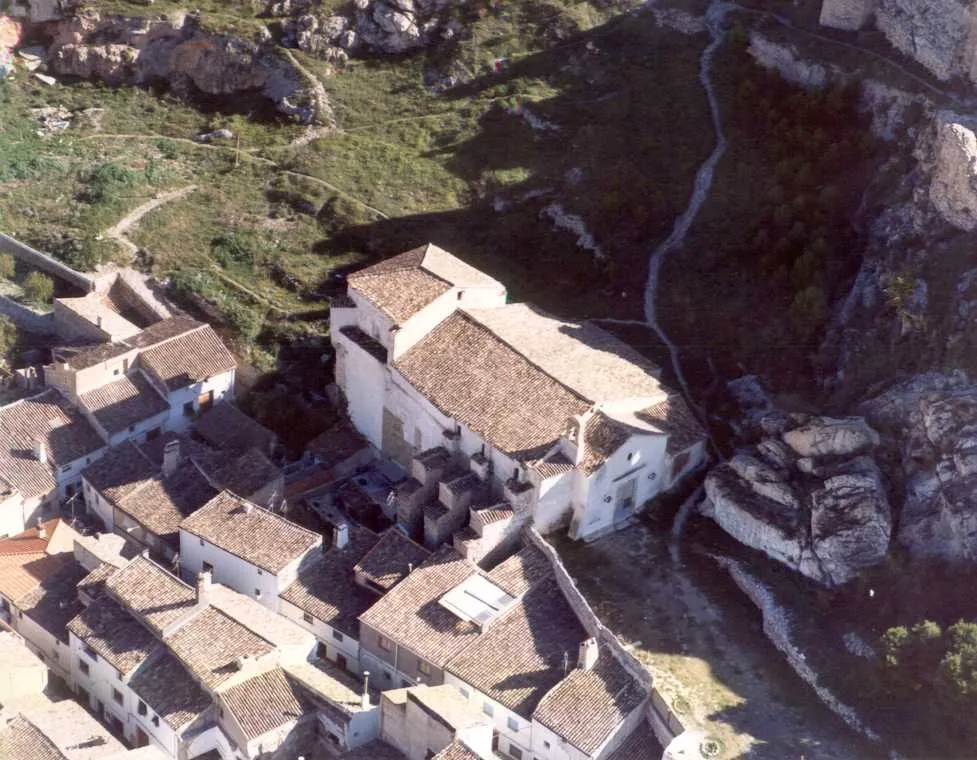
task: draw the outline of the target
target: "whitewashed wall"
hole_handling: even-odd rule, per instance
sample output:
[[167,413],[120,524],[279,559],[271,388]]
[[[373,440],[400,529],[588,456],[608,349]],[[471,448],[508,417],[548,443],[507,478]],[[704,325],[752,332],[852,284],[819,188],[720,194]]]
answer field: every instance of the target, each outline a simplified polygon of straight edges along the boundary
[[[337,663],[337,655],[341,655],[346,659],[348,671],[357,675],[361,675],[362,669],[360,663],[360,647],[357,639],[334,629],[324,622],[314,617],[311,623],[306,620],[303,611],[284,599],[280,599],[278,612],[287,619],[295,623],[316,636],[316,640],[326,646],[326,658],[333,663]],[[341,641],[334,638],[334,632],[342,637]]]

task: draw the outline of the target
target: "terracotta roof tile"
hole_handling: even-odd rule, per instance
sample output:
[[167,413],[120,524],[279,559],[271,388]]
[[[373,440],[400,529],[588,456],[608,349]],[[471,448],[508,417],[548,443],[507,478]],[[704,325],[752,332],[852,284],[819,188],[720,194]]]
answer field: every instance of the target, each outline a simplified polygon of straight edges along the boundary
[[489,579],[509,594],[517,597],[527,592],[532,585],[553,576],[552,567],[546,556],[536,547],[530,544],[499,564],[488,573]]
[[168,477],[155,477],[145,481],[127,493],[115,506],[153,534],[172,543],[177,540],[180,527],[185,518],[214,498],[216,491],[198,470],[191,464],[180,468]]
[[[217,484],[222,488],[247,498],[284,476],[281,468],[274,464],[262,450],[252,448],[244,451],[235,450],[228,452],[215,452],[212,456],[194,458],[197,464],[201,466],[212,482]],[[283,479],[277,495],[279,502],[283,496],[284,482]]]
[[112,448],[98,460],[84,469],[82,475],[93,487],[112,503],[118,504],[130,493],[159,473],[159,466],[146,457],[139,446],[130,440],[118,446]]
[[652,729],[648,722],[643,720],[621,746],[616,749],[608,758],[608,760],[646,760],[650,758],[658,758],[662,756],[663,750],[656,738]]
[[408,381],[446,415],[464,424],[496,447],[521,460],[534,460],[546,453],[561,435],[569,418],[583,413],[590,407],[589,403],[542,371],[464,312],[455,312],[397,360],[394,365]]
[[140,556],[108,578],[105,585],[114,597],[159,636],[170,625],[188,614],[196,605],[196,591],[146,557]]
[[87,594],[93,600],[97,598],[103,594],[105,590],[105,584],[111,575],[118,571],[118,568],[107,562],[100,562],[100,564],[80,581],[77,586],[78,592]]
[[121,432],[138,423],[167,411],[169,407],[168,403],[150,383],[141,372],[138,371],[79,396],[81,406],[90,411],[98,423],[110,434]]
[[276,574],[293,560],[301,556],[321,542],[321,536],[267,510],[257,506],[227,491],[223,491],[181,523],[181,529],[199,537],[250,563]]
[[395,528],[392,527],[385,532],[377,543],[358,563],[355,570],[383,592],[388,591],[407,576],[412,569],[421,565],[430,554],[428,550],[408,538]]
[[160,646],[131,676],[128,685],[155,713],[173,729],[178,731],[211,706],[211,700],[174,655]]
[[42,552],[0,556],[0,594],[17,604],[29,594],[39,588],[44,581],[50,578],[61,569],[73,561],[69,554],[46,555]]
[[77,585],[87,574],[86,569],[76,562],[70,552],[52,557],[64,558],[60,567],[42,580],[41,585],[20,599],[18,605],[23,614],[60,641],[67,642],[67,624],[80,611],[82,607],[77,595]]
[[46,534],[43,538],[39,535],[40,531],[37,526],[31,527],[20,533],[5,539],[0,539],[0,556],[22,554],[34,554],[47,552],[50,541],[57,527],[61,522],[61,518],[52,518],[40,524]]
[[236,368],[236,361],[213,330],[207,324],[199,328],[140,352],[139,365],[171,391],[176,390]]
[[277,439],[274,433],[263,426],[236,406],[228,402],[223,402],[216,405],[198,418],[193,425],[194,431],[210,444],[217,448],[245,451],[255,447],[266,454],[271,453]]
[[308,709],[299,692],[286,677],[281,669],[277,668],[262,674],[251,678],[222,692],[221,697],[222,701],[237,720],[249,741],[257,738],[271,731],[294,722]]
[[564,474],[573,470],[574,464],[568,457],[561,452],[557,452],[534,463],[532,467],[545,479]]
[[597,412],[586,421],[584,435],[584,453],[580,466],[585,472],[590,473],[600,468],[608,458],[624,445],[635,431],[622,423],[612,419],[601,412]]
[[459,739],[456,739],[433,757],[433,760],[482,760],[481,756],[477,754],[469,748]]
[[672,454],[682,452],[697,442],[706,438],[706,434],[701,425],[683,398],[679,394],[673,393],[667,399],[636,414],[638,419],[659,429],[668,435],[667,451]]
[[348,278],[349,285],[364,296],[389,317],[396,325],[400,325],[451,288],[449,283],[419,268],[399,270],[391,273],[371,273],[361,272]]
[[90,647],[107,662],[125,677],[146,659],[157,645],[155,637],[120,604],[107,596],[101,596],[84,609],[67,624],[68,630]]
[[0,729],[0,757],[21,760],[69,760],[36,726],[19,714],[4,727]]

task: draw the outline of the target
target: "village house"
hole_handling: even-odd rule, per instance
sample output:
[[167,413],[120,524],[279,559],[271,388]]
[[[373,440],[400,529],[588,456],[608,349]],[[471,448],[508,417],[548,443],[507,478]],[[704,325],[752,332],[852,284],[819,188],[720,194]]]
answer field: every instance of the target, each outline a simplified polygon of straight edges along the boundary
[[180,570],[186,577],[194,577],[201,572],[212,573],[216,581],[253,598],[274,611],[279,610],[279,595],[296,580],[300,565],[307,556],[319,550],[323,537],[228,491],[223,491],[180,523]]
[[399,495],[415,516],[404,530],[432,548],[464,527],[468,515],[463,501],[487,492],[487,502],[507,502],[515,511],[518,524],[528,521],[543,533],[566,527],[573,538],[590,539],[627,522],[650,498],[671,489],[707,459],[704,433],[680,396],[660,385],[658,368],[637,352],[594,324],[561,321],[527,304],[507,304],[505,287],[435,246],[427,245],[349,275],[347,294],[331,304],[332,339],[336,353],[336,382],[344,395],[352,422],[376,449],[412,473],[416,459],[429,451],[447,455],[441,475],[457,482],[408,480]]

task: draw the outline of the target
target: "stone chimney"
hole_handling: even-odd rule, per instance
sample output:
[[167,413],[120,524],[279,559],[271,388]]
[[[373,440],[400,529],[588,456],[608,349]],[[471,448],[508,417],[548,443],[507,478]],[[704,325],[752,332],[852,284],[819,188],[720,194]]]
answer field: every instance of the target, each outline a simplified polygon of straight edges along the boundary
[[43,539],[47,538],[47,533],[42,520],[39,516],[36,521],[37,535],[38,539]]
[[102,315],[97,313],[96,318],[96,326],[99,328],[103,327],[102,326]]
[[33,455],[38,462],[45,464],[48,462],[48,455],[46,442],[39,439],[34,441],[33,448]]
[[164,447],[162,471],[164,477],[169,477],[173,475],[177,469],[180,461],[180,440],[173,440],[166,443]]
[[580,644],[578,656],[578,668],[585,670],[592,670],[598,661],[599,651],[597,640],[594,638],[588,638]]
[[209,571],[203,571],[197,574],[196,591],[196,599],[198,606],[207,603],[212,584],[212,573]]
[[335,527],[333,535],[333,546],[337,549],[341,550],[347,548],[349,541],[349,527],[348,523],[343,523]]
[[369,678],[370,674],[368,670],[363,670],[363,689],[361,699],[361,709],[369,709],[370,705],[369,690],[368,692]]

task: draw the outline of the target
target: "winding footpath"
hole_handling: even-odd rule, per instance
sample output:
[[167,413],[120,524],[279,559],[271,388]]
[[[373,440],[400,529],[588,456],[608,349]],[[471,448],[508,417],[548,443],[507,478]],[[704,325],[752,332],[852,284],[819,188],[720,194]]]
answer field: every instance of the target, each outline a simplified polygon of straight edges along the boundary
[[128,252],[131,257],[135,257],[138,253],[139,248],[125,235],[131,227],[136,224],[147,214],[164,204],[181,199],[197,189],[197,185],[191,185],[180,189],[164,193],[136,208],[115,225],[104,232],[102,236],[112,239]]

